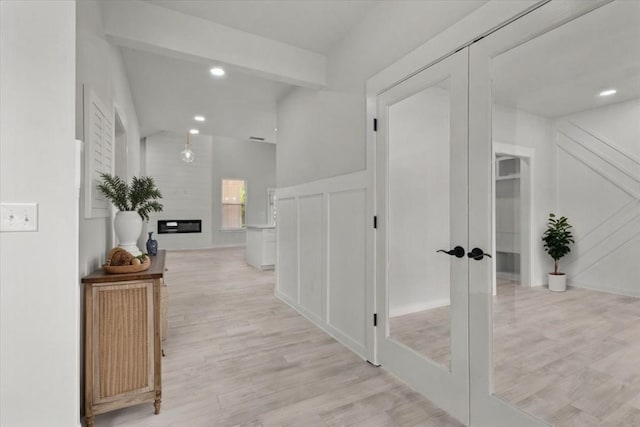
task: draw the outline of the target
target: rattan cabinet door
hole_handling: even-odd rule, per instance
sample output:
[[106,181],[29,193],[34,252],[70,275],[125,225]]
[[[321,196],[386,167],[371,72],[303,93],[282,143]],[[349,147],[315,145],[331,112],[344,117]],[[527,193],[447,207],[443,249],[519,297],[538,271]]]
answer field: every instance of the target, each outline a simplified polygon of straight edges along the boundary
[[110,285],[106,284],[94,286],[92,290],[93,310],[93,395],[95,404],[103,403],[129,396],[154,390],[154,326],[153,281],[142,281]]

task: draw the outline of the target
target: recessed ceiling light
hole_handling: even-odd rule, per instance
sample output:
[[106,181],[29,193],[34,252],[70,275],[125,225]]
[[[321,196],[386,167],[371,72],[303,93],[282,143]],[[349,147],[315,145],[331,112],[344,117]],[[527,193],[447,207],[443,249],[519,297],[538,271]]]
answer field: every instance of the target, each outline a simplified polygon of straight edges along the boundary
[[203,122],[205,121],[205,117],[200,115],[196,115],[194,118],[194,120],[199,122]]
[[617,93],[617,90],[615,89],[607,89],[609,90],[605,90],[599,93],[599,96],[603,97],[608,96],[609,96],[613,95]]
[[210,72],[213,76],[220,77],[224,75],[225,75],[225,71],[221,68],[219,67],[215,67],[210,69]]
[[198,134],[199,134],[199,130],[197,129],[191,129],[190,128],[189,133],[193,135]]

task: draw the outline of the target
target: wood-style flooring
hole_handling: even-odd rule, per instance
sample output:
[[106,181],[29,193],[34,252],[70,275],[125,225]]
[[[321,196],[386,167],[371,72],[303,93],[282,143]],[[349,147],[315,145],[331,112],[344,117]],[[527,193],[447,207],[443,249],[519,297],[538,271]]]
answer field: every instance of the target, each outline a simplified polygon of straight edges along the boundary
[[[522,409],[560,427],[640,427],[640,299],[572,287],[565,293],[554,293],[545,288],[524,288],[513,282],[503,281],[498,284],[494,305],[494,388],[496,395]],[[435,309],[393,318],[391,326],[392,337],[446,367],[449,363],[449,311],[447,306]]]
[[153,404],[143,404],[96,416],[96,427],[117,426],[163,427],[262,426],[407,426],[462,427],[459,423],[433,404],[381,369],[371,366],[273,296],[275,276],[273,272],[257,271],[244,263],[244,249],[233,249],[168,252],[166,280],[169,292],[169,321],[168,338],[164,345],[162,409],[160,415],[153,415]]

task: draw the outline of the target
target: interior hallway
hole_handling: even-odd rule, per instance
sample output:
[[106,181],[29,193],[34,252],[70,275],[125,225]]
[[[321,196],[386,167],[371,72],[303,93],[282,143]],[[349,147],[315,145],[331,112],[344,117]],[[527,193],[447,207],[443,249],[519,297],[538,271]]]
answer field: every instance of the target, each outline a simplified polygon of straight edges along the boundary
[[371,366],[274,297],[274,272],[258,272],[244,263],[244,248],[168,252],[166,280],[169,291],[169,332],[165,345],[166,356],[163,360],[163,394],[161,415],[153,416],[153,404],[143,404],[97,416],[95,426],[164,426],[255,426],[406,426],[457,427],[462,426],[440,409],[381,369]]

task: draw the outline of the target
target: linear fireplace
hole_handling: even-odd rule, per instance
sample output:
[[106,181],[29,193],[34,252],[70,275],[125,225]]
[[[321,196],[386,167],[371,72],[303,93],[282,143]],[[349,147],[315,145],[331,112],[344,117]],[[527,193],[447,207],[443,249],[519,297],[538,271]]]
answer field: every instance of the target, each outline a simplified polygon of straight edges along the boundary
[[201,233],[201,220],[157,220],[157,233],[160,234],[191,233]]

